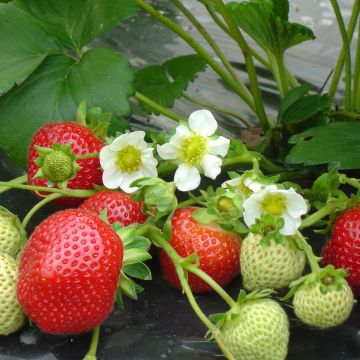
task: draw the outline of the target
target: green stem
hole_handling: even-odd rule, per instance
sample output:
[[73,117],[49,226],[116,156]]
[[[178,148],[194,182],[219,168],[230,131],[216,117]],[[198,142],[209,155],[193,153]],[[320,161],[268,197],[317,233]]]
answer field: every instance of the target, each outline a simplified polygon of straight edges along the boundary
[[81,154],[75,156],[75,160],[86,159],[92,158],[96,158],[99,157],[100,153],[98,152],[93,153]]
[[260,88],[257,77],[256,69],[252,58],[250,48],[230,13],[222,0],[214,0],[216,6],[218,10],[221,14],[225,21],[230,31],[233,35],[234,40],[237,42],[241,50],[242,50],[245,61],[246,68],[249,76],[249,80],[254,100],[256,112],[260,122],[262,126],[265,131],[273,126],[267,117],[262,99]]
[[330,112],[330,117],[343,117],[350,118],[356,120],[360,120],[360,113],[345,111],[336,111],[331,113]]
[[25,217],[22,222],[22,227],[25,229],[27,225],[35,213],[42,207],[48,203],[52,202],[54,200],[62,197],[62,195],[53,193],[55,194],[53,194],[47,196],[40,201],[29,211]]
[[[337,90],[343,69],[345,59],[345,55],[347,56],[350,54],[345,54],[346,51],[349,51],[349,49],[345,47],[344,43],[341,52],[340,52],[331,83],[328,92],[329,96],[333,98]],[[360,10],[360,2],[356,0],[353,7],[351,16],[349,22],[347,32],[347,38],[350,44],[352,39]]]
[[279,89],[281,97],[282,97],[286,94],[288,87],[287,81],[282,68],[281,65],[281,61],[279,62],[280,57],[275,57],[269,50],[267,53],[271,66],[271,67],[274,77]]
[[94,190],[85,190],[67,189],[53,188],[40,186],[36,186],[20,184],[14,184],[7,182],[0,182],[0,188],[3,187],[10,187],[15,189],[19,189],[31,191],[45,192],[50,193],[55,193],[60,194],[65,197],[75,197],[84,198],[89,197],[96,193],[98,191]]
[[[209,14],[217,25],[228,35],[232,38],[234,38],[233,35],[227,27],[217,15],[217,14],[212,7],[205,4],[203,4],[206,8]],[[272,70],[270,63],[254,49],[250,47],[250,52],[253,57],[261,64],[266,68],[270,70]],[[290,83],[292,87],[295,87],[300,85],[295,76],[292,74],[290,70],[286,69],[287,75]]]
[[239,79],[230,63],[220,48],[211,36],[207,31],[191,12],[178,0],[171,0],[174,4],[184,15],[193,25],[199,32],[207,42],[211,48],[212,48],[223,64],[224,66],[235,81],[245,88],[245,84]]
[[288,90],[288,86],[287,73],[284,63],[284,55],[282,54],[277,57],[277,63],[278,71],[280,78],[281,87],[282,91],[282,96],[285,96]]
[[153,109],[157,112],[166,116],[169,118],[174,120],[178,122],[184,120],[182,117],[166,109],[160,105],[144,95],[138,92],[136,92],[134,96],[138,101],[143,103],[147,105]]
[[[22,184],[27,182],[27,174],[22,176],[21,176],[17,178],[11,180],[6,183],[10,184]],[[0,194],[7,191],[11,189],[11,187],[4,187],[0,189]]]
[[169,19],[143,0],[136,0],[137,5],[155,18],[160,22],[169,28],[173,31],[192,47],[209,65],[225,82],[233,91],[237,94],[247,103],[249,107],[255,111],[256,109],[252,95],[246,87],[242,86],[235,81],[226,71],[221,65],[219,65],[213,57],[187,32],[183,29],[177,24]]
[[327,204],[322,208],[314,213],[303,219],[301,224],[300,229],[305,229],[303,228],[309,227],[313,225],[322,219],[327,216],[334,210],[337,205],[337,204],[336,200],[333,201],[329,200]]
[[337,0],[330,0],[333,7],[338,24],[343,43],[343,48],[345,49],[344,53],[345,59],[345,111],[351,111],[352,109],[351,83],[352,79],[351,66],[351,55],[350,42],[347,33],[344,21]]
[[312,247],[308,244],[306,240],[303,236],[298,230],[297,232],[297,237],[301,244],[304,252],[307,258],[312,272],[319,272],[321,268],[320,268],[317,258],[313,252]]
[[209,285],[212,289],[218,293],[227,304],[231,307],[235,305],[235,302],[220,285],[215,282],[209,275],[195,266],[190,264],[184,264],[183,268],[187,271],[192,273],[200,278]]
[[[235,360],[231,353],[227,349],[223,341],[220,330],[211,322],[198,305],[189,285],[186,278],[185,271],[186,266],[183,267],[180,263],[182,259],[163,236],[158,229],[154,228],[150,230],[150,234],[155,241],[156,245],[161,247],[167,254],[173,262],[178,276],[184,292],[187,297],[190,304],[196,314],[199,318],[204,324],[211,332],[223,353],[229,360]],[[226,292],[222,289],[220,296],[221,296]],[[226,293],[226,298],[229,297]],[[199,268],[199,272],[202,272]],[[208,279],[205,276],[204,279]],[[230,302],[233,302],[232,298]]]
[[195,198],[191,198],[187,200],[183,201],[179,203],[178,202],[177,208],[182,208],[197,204],[201,201],[204,201],[204,197],[203,196],[199,196]]
[[360,110],[360,58],[360,23],[359,21],[358,30],[358,36],[356,48],[356,53],[354,70],[354,74],[353,79],[354,79],[353,86],[353,107],[355,111],[359,112]]
[[252,127],[251,123],[239,115],[225,108],[211,104],[210,104],[206,102],[192,97],[184,93],[183,92],[183,97],[189,101],[195,104],[202,106],[211,110],[217,111],[231,116],[238,119],[239,120],[247,127]]
[[84,360],[96,360],[96,354],[99,340],[100,328],[100,324],[93,329],[91,343],[88,352],[83,359]]
[[345,175],[341,175],[340,177],[340,181],[341,183],[350,185],[355,188],[358,189],[360,189],[360,180],[359,180],[355,178],[350,178]]

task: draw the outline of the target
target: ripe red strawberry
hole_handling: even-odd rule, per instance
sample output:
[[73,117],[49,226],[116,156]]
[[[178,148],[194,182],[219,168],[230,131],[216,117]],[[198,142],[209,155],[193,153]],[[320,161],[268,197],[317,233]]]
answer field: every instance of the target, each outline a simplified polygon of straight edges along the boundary
[[[210,227],[198,223],[191,215],[197,208],[183,208],[176,211],[173,217],[170,243],[180,256],[186,257],[196,252],[200,260],[200,268],[215,280],[219,285],[224,286],[228,284],[239,272],[239,256],[241,243],[241,239],[234,233],[227,232],[216,225]],[[176,273],[174,265],[164,251],[160,249],[160,259],[165,278],[176,288],[181,289],[180,283]],[[193,292],[197,293],[212,291],[211,287],[198,277],[189,273],[189,284]]]
[[17,290],[18,299],[28,317],[44,332],[56,334],[76,334],[85,332],[90,330],[107,318],[113,306],[123,257],[123,246],[120,239],[113,229],[95,215],[83,210],[75,209],[57,212],[46,219],[35,229],[23,251],[19,268],[19,280]]
[[[29,151],[27,169],[28,167],[28,185],[47,186],[47,180],[43,178],[34,178],[39,168],[34,161],[40,156],[35,147],[38,146],[49,148],[55,143],[60,144],[70,144],[71,149],[75,155],[98,152],[105,144],[100,140],[86,127],[77,123],[52,123],[44,126],[37,131],[32,140]],[[70,189],[92,189],[94,184],[102,185],[102,173],[98,157],[92,158],[76,160],[81,169],[77,173],[75,177],[70,180],[66,186]],[[74,198],[62,198],[54,201],[58,203],[67,206],[78,206],[83,200]]]
[[349,209],[338,217],[334,224],[332,231],[332,238],[325,245],[323,249],[323,261],[325,265],[332,264],[337,268],[347,268],[349,272],[347,280],[355,295],[360,295],[360,206]]
[[130,195],[124,193],[105,190],[97,193],[86,200],[80,207],[81,209],[90,211],[98,215],[106,208],[107,214],[107,218],[110,224],[116,222],[120,222],[122,225],[127,226],[133,223],[137,223],[141,224],[148,218],[141,212],[142,202],[137,202],[131,199]]

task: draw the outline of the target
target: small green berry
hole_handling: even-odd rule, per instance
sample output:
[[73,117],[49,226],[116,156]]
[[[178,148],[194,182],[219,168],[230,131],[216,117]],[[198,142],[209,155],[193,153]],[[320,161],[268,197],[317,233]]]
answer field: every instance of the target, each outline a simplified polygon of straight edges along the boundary
[[64,181],[68,179],[72,176],[73,170],[73,159],[68,155],[62,151],[54,150],[49,153],[49,154],[45,156],[43,166],[42,168],[44,176],[48,179],[54,182],[60,182]]

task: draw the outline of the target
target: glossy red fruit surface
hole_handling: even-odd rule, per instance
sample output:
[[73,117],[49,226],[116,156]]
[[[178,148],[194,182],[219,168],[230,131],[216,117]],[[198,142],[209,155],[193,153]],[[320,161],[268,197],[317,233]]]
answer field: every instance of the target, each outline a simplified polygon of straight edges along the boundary
[[19,301],[28,317],[44,332],[56,334],[76,334],[89,331],[106,319],[113,307],[123,256],[123,244],[113,229],[95,215],[83,210],[74,209],[57,212],[46,219],[35,229],[24,249],[21,258],[19,269],[19,278],[17,292]]
[[[241,241],[240,237],[235,234],[224,231],[219,227],[210,228],[198,223],[191,215],[195,210],[195,208],[183,208],[176,211],[172,220],[172,230],[170,243],[180,256],[186,257],[196,252],[200,260],[200,268],[215,280],[220,286],[225,286],[238,274],[240,269],[239,260]],[[171,261],[164,251],[160,249],[160,260],[164,275],[171,285],[179,289],[182,289],[176,273],[175,268]],[[189,273],[189,284],[193,292],[198,293],[212,291],[211,287],[198,277]]]
[[120,222],[122,225],[127,226],[134,223],[142,224],[147,218],[141,211],[142,202],[137,202],[131,199],[130,195],[124,193],[104,190],[97,193],[86,200],[80,207],[81,209],[90,211],[98,215],[106,208],[109,223]]
[[[33,138],[29,149],[27,169],[28,169],[28,181],[29,185],[42,186],[48,186],[45,178],[34,179],[35,174],[39,169],[35,162],[39,155],[35,148],[35,145],[51,148],[52,144],[56,143],[61,144],[70,144],[71,148],[75,155],[98,152],[105,145],[102,141],[96,138],[94,134],[86,127],[77,123],[52,123],[44,126],[37,131]],[[81,168],[77,173],[75,178],[69,180],[67,188],[72,189],[92,189],[94,184],[98,185],[102,185],[102,173],[98,156],[97,158],[81,159],[76,161]],[[75,198],[60,198],[53,202],[67,206],[77,206],[84,200]]]
[[333,227],[331,240],[326,243],[323,249],[323,261],[325,265],[332,264],[337,268],[344,268],[349,270],[347,280],[353,291],[358,297],[360,294],[360,207],[356,207],[348,210],[338,217]]

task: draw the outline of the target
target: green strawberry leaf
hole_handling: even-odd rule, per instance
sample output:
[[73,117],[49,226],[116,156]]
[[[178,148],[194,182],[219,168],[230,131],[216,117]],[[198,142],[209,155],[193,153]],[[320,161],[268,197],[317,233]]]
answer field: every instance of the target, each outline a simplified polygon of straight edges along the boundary
[[289,5],[287,0],[250,0],[242,2],[230,2],[227,6],[237,24],[257,42],[265,51],[269,51],[278,56],[282,56],[287,49],[305,41],[310,40],[315,38],[312,30],[307,27],[300,24],[288,22]]
[[[135,82],[135,89],[157,103],[166,108],[170,108],[174,106],[175,100],[181,96],[188,86],[190,82],[194,81],[198,72],[204,71],[206,67],[206,62],[198,55],[188,55],[178,57],[168,60],[161,65],[153,65],[141,69],[136,73]],[[145,104],[141,103],[141,107],[148,113],[152,113],[155,111],[152,108]]]
[[76,49],[80,49],[98,36],[108,31],[124,19],[134,15],[137,11],[137,6],[135,1],[131,0],[112,1],[106,0],[94,0],[90,1],[86,0],[64,0],[60,1],[52,0],[13,0],[14,5],[36,18],[53,34],[60,40],[65,47]]
[[[327,94],[321,95],[322,94],[306,95],[310,86],[304,85],[289,91],[282,100],[280,104],[278,116],[278,121],[287,125],[300,123],[315,117],[319,113],[323,114],[329,106],[330,102],[330,98]],[[316,117],[317,119],[321,117]]]
[[49,56],[38,69],[21,85],[16,87],[0,98],[0,117],[2,121],[2,128],[0,134],[0,146],[10,157],[16,165],[25,168],[28,148],[33,135],[38,128],[49,122],[74,121],[76,116],[77,105],[86,98],[88,106],[99,106],[106,111],[111,111],[117,116],[128,116],[131,112],[131,108],[127,98],[133,94],[133,74],[128,60],[113,50],[109,49],[91,49],[79,61],[67,56]]
[[122,271],[128,276],[143,280],[151,280],[152,278],[151,272],[148,266],[141,262],[140,263],[132,264],[124,266],[123,265]]
[[4,94],[12,88],[15,84],[20,85],[43,61],[48,55],[62,52],[61,48],[54,37],[47,33],[38,22],[28,15],[11,4],[0,4],[0,32],[2,35],[0,38],[0,95]]
[[353,121],[351,122],[339,122],[331,123],[326,126],[320,126],[308,129],[302,133],[292,136],[289,142],[294,145],[290,151],[286,159],[287,163],[295,164],[314,165],[339,163],[339,169],[360,169],[360,151],[355,151],[360,148],[360,122]]

